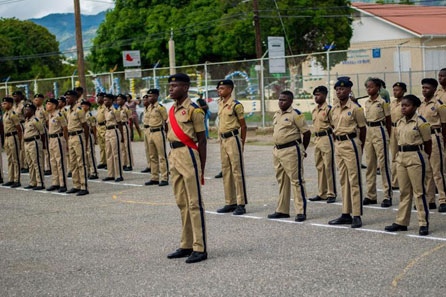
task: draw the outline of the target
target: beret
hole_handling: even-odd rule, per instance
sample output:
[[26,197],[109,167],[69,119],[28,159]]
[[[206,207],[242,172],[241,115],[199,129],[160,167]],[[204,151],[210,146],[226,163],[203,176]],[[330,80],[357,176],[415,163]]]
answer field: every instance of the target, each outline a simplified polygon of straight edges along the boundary
[[438,85],[438,83],[436,79],[432,78],[424,78],[421,82],[421,84],[428,84],[434,86],[436,88]]
[[313,92],[313,95],[315,95],[315,93],[319,92],[321,93],[328,94],[328,91],[326,87],[324,86],[319,86],[315,88]]
[[83,101],[82,100],[81,105],[86,105],[90,107],[91,107],[91,103],[88,101]]
[[336,89],[338,87],[350,87],[350,89],[353,85],[353,83],[351,82],[349,77],[340,77],[336,83],[335,82],[334,88]]
[[58,100],[53,98],[49,99],[46,101],[54,104],[57,106],[58,104]]
[[157,89],[151,89],[149,90],[148,90],[147,94],[154,94],[159,95],[159,90]]
[[222,80],[218,82],[217,87],[217,88],[222,85],[227,85],[233,87],[234,87],[234,84],[232,80]]
[[405,91],[407,91],[407,85],[405,83],[401,82],[396,82],[393,86],[393,87],[397,86],[400,87]]
[[190,77],[187,75],[182,73],[178,73],[173,75],[172,75],[168,78],[168,82],[179,82],[190,83]]
[[404,95],[403,99],[411,101],[413,104],[414,105],[418,107],[421,105],[421,101],[417,96],[410,94],[405,96]]
[[127,100],[127,96],[123,94],[119,94],[115,97],[117,98],[120,97],[124,99],[125,100]]
[[63,96],[62,96],[58,98],[58,100],[63,101],[65,104],[66,102],[66,98]]
[[24,105],[24,108],[30,108],[34,110],[35,112],[36,110],[36,106],[34,104],[28,103]]
[[66,91],[64,95],[66,96],[70,95],[74,96],[78,96],[76,91],[72,90],[67,90],[69,91]]
[[2,101],[4,102],[13,103],[13,98],[9,97],[4,97]]
[[39,93],[40,94],[36,94],[35,93],[34,98],[44,98],[44,95]]
[[106,94],[105,93],[104,98],[108,98],[114,100],[115,98],[116,97],[112,94]]
[[19,96],[23,95],[22,91],[18,90],[14,91],[12,95],[19,95]]
[[99,92],[99,94],[98,92],[96,96],[99,97],[103,97],[107,94],[103,92]]

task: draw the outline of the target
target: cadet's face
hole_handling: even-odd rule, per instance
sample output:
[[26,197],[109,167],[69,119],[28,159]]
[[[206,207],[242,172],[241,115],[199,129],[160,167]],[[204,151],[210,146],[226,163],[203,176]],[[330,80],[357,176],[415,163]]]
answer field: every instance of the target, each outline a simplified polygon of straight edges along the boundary
[[436,90],[432,85],[428,84],[423,84],[422,87],[422,93],[425,98],[432,98]]
[[99,104],[103,104],[104,102],[104,97],[102,96],[98,96],[97,99],[97,103]]
[[107,107],[111,107],[113,103],[112,99],[107,97],[105,98],[104,99],[104,105]]
[[279,102],[278,104],[280,109],[284,111],[288,109],[291,105],[292,103],[292,99],[288,96],[284,94],[280,94],[279,98]]
[[169,85],[169,94],[172,99],[177,100],[181,99],[186,96],[186,95],[188,91],[189,85],[185,83],[179,82],[170,82]]
[[74,96],[72,95],[68,95],[67,94],[66,99],[67,104],[71,105],[74,104],[77,100],[78,99]]
[[371,96],[378,94],[380,88],[376,85],[375,84],[373,81],[369,80],[366,87],[368,95]]
[[336,88],[336,94],[339,100],[345,100],[350,97],[349,96],[351,91],[351,88],[341,86]]
[[446,71],[442,70],[444,71],[440,71],[438,75],[438,79],[439,83],[443,86],[446,86]]
[[402,87],[398,86],[394,86],[396,87],[393,87],[393,93],[395,98],[399,98],[398,99],[403,97],[405,92]]
[[417,108],[410,100],[404,99],[403,99],[401,103],[401,110],[403,115],[406,116],[412,116],[415,112]]
[[219,85],[217,89],[219,97],[226,97],[230,96],[232,92],[232,88],[230,86],[226,85]]
[[25,117],[29,118],[32,117],[32,116],[34,112],[32,108],[27,107],[27,108],[24,109],[24,113]]
[[81,105],[83,110],[86,112],[89,110],[89,106],[84,104],[82,105]]
[[41,106],[43,103],[43,98],[38,97],[33,99],[33,103],[37,106]]
[[146,108],[150,103],[150,101],[149,96],[144,96],[143,99],[143,104]]
[[2,102],[2,108],[6,110],[8,110],[12,108],[12,104],[8,102]]
[[13,98],[15,102],[19,101],[20,97],[21,96],[19,96],[15,94],[14,96],[13,94]]
[[47,102],[46,105],[46,110],[50,112],[54,111],[56,107],[53,103],[49,102]]
[[65,103],[61,100],[59,100],[58,103],[58,108],[60,109],[64,107],[65,105]]
[[324,93],[320,92],[316,92],[314,96],[315,102],[320,105],[321,104],[323,104],[326,100],[326,96],[328,96]]
[[126,103],[125,102],[124,98],[120,97],[118,97],[117,100],[118,105],[122,105]]

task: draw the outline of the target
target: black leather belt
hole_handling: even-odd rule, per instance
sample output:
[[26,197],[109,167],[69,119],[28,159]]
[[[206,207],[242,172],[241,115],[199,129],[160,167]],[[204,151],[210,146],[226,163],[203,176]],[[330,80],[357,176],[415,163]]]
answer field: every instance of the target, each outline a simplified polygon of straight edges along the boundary
[[144,125],[144,128],[149,128],[151,126],[147,125]]
[[26,138],[25,137],[24,142],[31,142],[35,140],[39,140],[40,138],[40,136],[34,136],[32,137]]
[[401,152],[414,152],[419,151],[423,148],[422,147],[421,145],[406,145],[404,146],[398,146],[398,151]]
[[357,134],[355,133],[351,133],[347,135],[345,135],[335,136],[336,140],[341,141],[343,141],[355,138],[356,136],[357,138]]
[[74,136],[78,135],[82,133],[84,133],[84,131],[83,130],[79,130],[79,131],[68,132],[68,133],[70,136]]
[[170,142],[170,147],[173,149],[184,147],[187,146],[184,143],[175,141],[174,142]]
[[382,121],[379,121],[375,122],[367,122],[367,126],[373,127],[380,126],[381,126],[385,123]]
[[441,128],[431,128],[431,134],[440,133],[441,133]]
[[227,138],[231,138],[229,137],[235,136],[239,134],[239,131],[238,130],[235,130],[225,133],[220,134],[221,138],[225,139]]
[[63,132],[60,133],[50,134],[49,133],[49,137],[52,138],[62,137],[63,136]]
[[21,124],[25,123],[25,120],[21,120],[20,122]]
[[114,129],[118,127],[117,125],[114,125],[110,126],[105,127],[107,128],[105,129],[110,130]]
[[280,149],[282,149],[294,146],[297,144],[295,143],[302,143],[302,141],[303,140],[299,139],[297,140],[283,144],[279,145],[275,145],[275,148]]
[[105,120],[104,122],[98,122],[98,125],[101,126],[105,126],[106,124]]
[[157,132],[162,130],[162,128],[154,128],[149,130],[151,131],[149,132]]
[[395,127],[397,126],[397,123],[393,123],[392,121],[392,126]]
[[328,135],[333,133],[334,132],[330,129],[331,130],[328,130],[320,132],[315,132],[315,136],[320,137]]
[[7,133],[6,132],[5,137],[9,137],[15,135],[19,134],[18,133],[17,131],[12,131],[14,132]]

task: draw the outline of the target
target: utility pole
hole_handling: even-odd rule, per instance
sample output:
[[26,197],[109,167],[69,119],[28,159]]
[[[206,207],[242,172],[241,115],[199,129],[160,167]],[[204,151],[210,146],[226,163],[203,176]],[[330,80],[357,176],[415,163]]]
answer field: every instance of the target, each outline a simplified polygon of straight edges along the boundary
[[262,56],[261,37],[260,28],[259,14],[258,7],[258,2],[257,0],[253,0],[254,19],[256,46],[256,51],[257,59],[260,59]]
[[84,64],[84,56],[82,36],[81,14],[80,9],[80,4],[79,0],[74,0],[75,27],[76,34],[76,38],[77,56],[78,70],[80,86],[84,88],[84,94],[87,94],[86,89],[85,69]]
[[173,39],[173,30],[171,27],[171,33],[170,38],[168,43],[169,47],[169,61],[170,71],[170,75],[174,75],[176,73],[175,64],[176,66],[175,55],[175,43]]

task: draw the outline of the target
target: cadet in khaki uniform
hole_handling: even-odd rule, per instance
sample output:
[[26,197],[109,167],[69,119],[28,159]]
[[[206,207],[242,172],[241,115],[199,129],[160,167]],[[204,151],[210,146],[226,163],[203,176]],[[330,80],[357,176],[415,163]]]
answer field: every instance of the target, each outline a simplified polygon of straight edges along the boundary
[[87,178],[93,180],[98,179],[98,175],[96,163],[95,148],[95,143],[97,142],[96,119],[90,111],[91,103],[87,101],[82,101],[81,105],[86,115],[87,125],[88,123],[90,133],[89,134],[89,138],[87,148],[88,170],[89,174]]
[[[24,128],[24,124],[25,120],[24,115],[24,106],[25,102],[22,91],[15,91],[13,92],[13,96],[14,102],[13,109],[19,118],[20,122],[20,124],[23,134]],[[20,155],[21,173],[28,173],[29,171],[26,159],[25,158],[25,154],[23,137],[22,136]]]
[[116,98],[111,94],[106,94],[104,97],[104,102],[105,108],[104,115],[106,123],[106,137],[105,135],[106,143],[107,169],[108,176],[102,180],[105,181],[113,181],[118,182],[123,181],[122,170],[122,163],[121,158],[122,156],[121,149],[124,143],[124,139],[122,138],[123,132],[122,124],[121,123],[120,112],[113,107],[113,103]]
[[98,106],[97,115],[97,125],[96,129],[98,146],[99,146],[100,155],[99,164],[97,167],[99,169],[105,169],[107,161],[105,147],[105,137],[106,131],[105,110],[104,99],[105,93],[98,93],[97,96],[97,102]]
[[313,93],[317,105],[312,112],[312,117],[315,136],[314,140],[315,148],[315,161],[318,174],[318,189],[319,191],[317,196],[308,200],[313,201],[327,201],[327,203],[335,203],[337,194],[336,190],[335,167],[334,153],[335,154],[333,133],[331,119],[330,115],[332,107],[326,103],[326,99],[328,92],[327,88],[324,86],[320,86],[314,89]]
[[168,129],[167,137],[171,147],[169,159],[173,189],[177,204],[180,210],[182,223],[182,232],[180,248],[168,255],[168,259],[187,257],[186,263],[193,263],[202,261],[207,259],[207,242],[205,222],[205,210],[201,192],[200,177],[203,183],[203,175],[206,159],[206,141],[203,110],[188,97],[188,91],[190,84],[190,79],[186,74],[179,73],[169,77],[169,96],[176,101],[169,112]]
[[446,68],[444,68],[440,70],[438,76],[438,81],[439,85],[435,93],[435,99],[438,100],[443,101],[441,102],[446,103]]
[[[334,127],[335,140],[335,148],[336,152],[335,156],[337,165],[340,175],[340,180],[342,191],[343,208],[341,217],[330,221],[328,223],[332,225],[345,224],[351,224],[351,228],[358,228],[362,226],[361,216],[362,214],[362,194],[361,171],[361,158],[362,150],[366,137],[366,123],[363,111],[359,104],[351,101],[349,97],[353,83],[349,80],[338,80],[335,85],[336,94],[340,102],[333,107],[331,114]],[[357,133],[359,130],[359,138]],[[354,217],[351,217],[351,212]]]
[[4,135],[4,147],[7,158],[8,164],[8,182],[4,183],[3,186],[9,186],[13,188],[19,187],[21,186],[20,179],[20,145],[22,136],[22,132],[18,115],[12,110],[13,104],[13,98],[9,97],[4,97],[2,103],[2,107],[4,111],[3,117]]
[[[60,96],[62,97],[58,98],[58,111],[62,113],[65,118],[65,119],[68,124],[68,108],[66,105],[66,99],[64,96]],[[70,161],[68,147],[68,139],[67,141],[67,148],[65,156],[66,158],[66,163],[67,177],[72,177]]]
[[416,109],[420,106],[421,102],[416,96],[412,95],[403,96],[402,105],[402,112],[404,116],[398,121],[396,129],[398,142],[397,167],[398,178],[401,193],[397,217],[395,223],[385,227],[385,230],[390,232],[401,231],[406,231],[410,221],[412,201],[413,197],[418,211],[419,235],[428,235],[429,217],[429,211],[426,196],[425,181],[426,183],[426,174],[430,167],[427,163],[432,148],[431,131],[430,125],[423,117],[416,114]]
[[88,139],[89,131],[85,114],[81,106],[76,106],[77,98],[77,93],[74,91],[67,91],[65,94],[67,103],[69,107],[67,115],[68,119],[68,132],[69,136],[68,143],[69,155],[72,173],[73,188],[66,193],[77,193],[76,196],[81,196],[89,194],[88,190],[87,173],[87,163],[86,148],[88,144]]
[[3,112],[1,108],[0,109],[0,184],[3,184],[3,170],[2,155],[4,140],[4,136],[3,117]]
[[58,192],[62,193],[67,191],[66,174],[67,176],[66,167],[66,155],[68,135],[67,124],[65,116],[57,109],[58,104],[58,100],[54,99],[49,99],[46,105],[46,109],[48,113],[48,134],[50,150],[50,160],[52,175],[52,185],[46,191],[51,191],[58,190]]
[[118,110],[120,113],[121,123],[123,127],[123,131],[124,145],[123,144],[122,149],[123,171],[133,171],[134,162],[132,150],[131,137],[131,132],[129,127],[129,123],[132,119],[132,112],[125,104],[127,100],[126,96],[120,93],[117,97],[117,103],[119,106]]
[[149,144],[150,134],[149,115],[148,108],[150,104],[148,95],[144,95],[143,98],[143,104],[145,108],[144,111],[143,119],[144,131],[144,139],[145,153],[147,162],[147,166],[144,170],[140,171],[143,173],[147,173],[151,172],[151,168],[150,170],[151,164],[150,157]]
[[45,148],[43,158],[44,174],[47,175],[51,175],[50,156],[49,151],[48,140],[47,127],[48,119],[48,115],[45,109],[43,104],[44,100],[44,96],[41,94],[35,94],[34,97],[33,102],[37,109],[35,113],[36,116],[44,126],[45,132],[45,137],[44,141],[45,143]]
[[397,172],[396,170],[397,166],[396,157],[398,150],[398,143],[396,129],[396,124],[403,116],[401,109],[401,102],[404,95],[407,91],[407,87],[405,83],[401,82],[398,82],[393,85],[393,92],[395,99],[391,102],[390,106],[392,125],[392,130],[390,138],[390,144],[392,164],[392,173],[391,171],[392,179],[392,189],[398,190],[398,185]]
[[[148,118],[149,130],[149,152],[151,164],[151,180],[145,183],[145,185],[152,185],[159,184],[159,186],[168,186],[168,167],[166,149],[166,139],[164,130],[167,129],[166,125],[167,115],[166,108],[159,103],[158,102],[159,90],[155,89],[148,90],[148,99],[149,106],[145,109],[144,118]],[[161,175],[161,181],[159,181],[159,175]]]
[[418,114],[427,120],[431,126],[432,152],[430,158],[430,163],[432,170],[432,175],[428,173],[426,176],[427,180],[427,198],[430,209],[436,209],[435,198],[435,186],[438,191],[439,204],[440,202],[439,212],[446,212],[446,178],[445,174],[446,170],[445,166],[444,143],[446,140],[446,106],[443,101],[434,99],[434,97],[438,84],[436,80],[432,78],[426,78],[422,80],[422,91],[424,98],[418,110]]
[[45,136],[45,131],[43,123],[35,115],[37,108],[31,104],[25,104],[25,122],[24,137],[26,157],[29,162],[29,175],[30,179],[29,184],[25,189],[40,190],[44,190],[43,157],[43,151],[45,148],[45,144],[44,140]]
[[219,120],[218,130],[220,141],[220,145],[222,168],[225,197],[225,206],[217,210],[218,213],[222,213],[233,212],[234,215],[242,215],[246,213],[245,205],[248,203],[246,192],[246,185],[244,172],[243,153],[247,129],[244,117],[244,110],[243,105],[231,96],[235,84],[230,80],[223,80],[218,83],[217,88],[220,99],[219,102],[218,114]]
[[304,115],[296,109],[292,109],[292,105],[294,96],[292,92],[285,91],[280,94],[279,101],[279,105],[280,111],[275,113],[273,123],[274,130],[273,137],[275,145],[273,151],[274,165],[276,174],[276,178],[279,184],[279,200],[276,210],[273,214],[267,215],[269,219],[289,218],[291,189],[294,197],[294,206],[297,213],[295,220],[302,223],[306,218],[306,204],[307,206],[306,196],[303,161],[306,156],[305,151],[310,141],[311,133],[306,123]]

